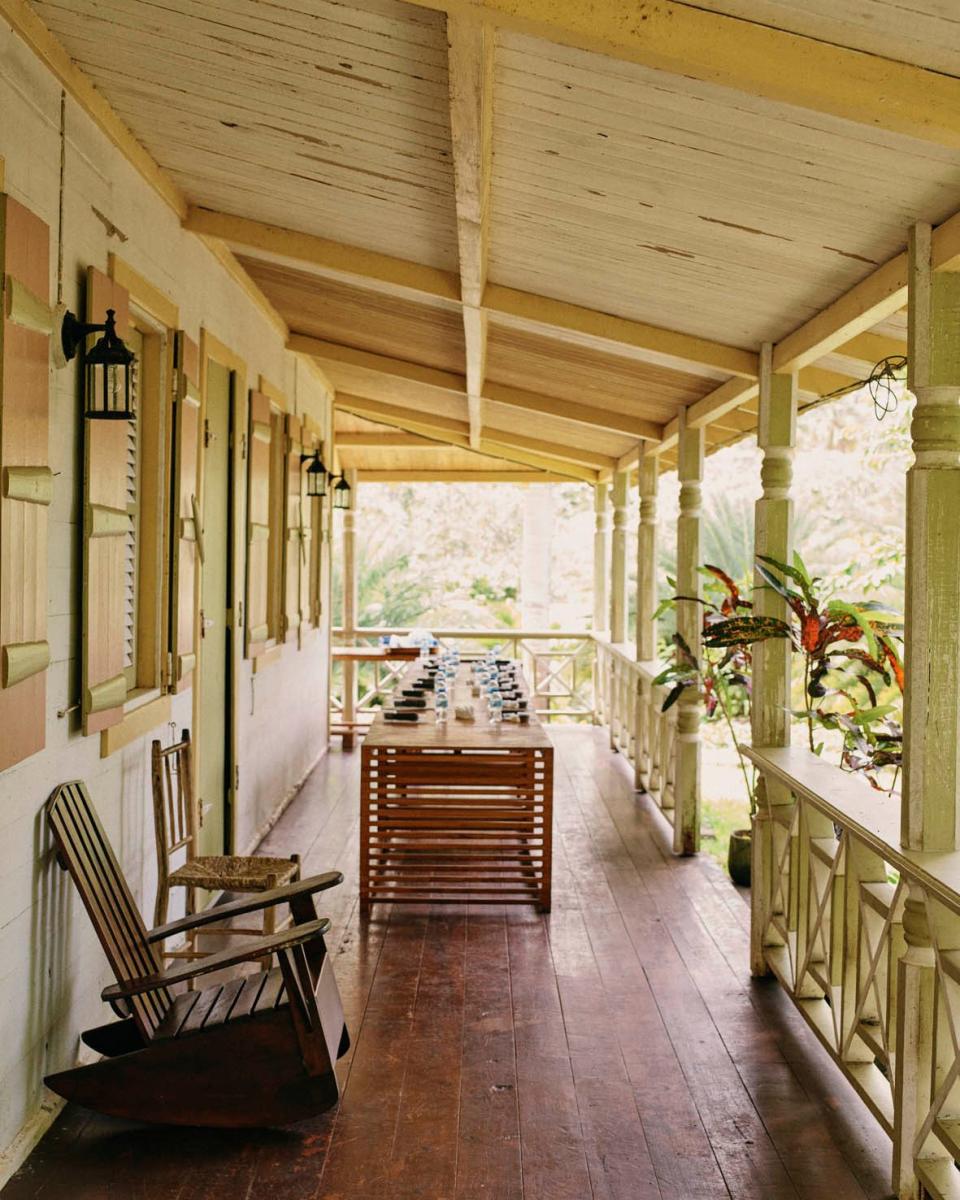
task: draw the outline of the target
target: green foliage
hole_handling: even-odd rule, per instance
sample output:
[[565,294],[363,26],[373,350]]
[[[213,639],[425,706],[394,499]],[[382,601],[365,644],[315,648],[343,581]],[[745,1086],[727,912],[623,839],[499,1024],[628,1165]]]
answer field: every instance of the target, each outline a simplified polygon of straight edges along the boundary
[[[809,749],[818,755],[825,745],[814,736],[817,728],[841,733],[841,767],[863,773],[875,788],[881,788],[878,772],[893,768],[892,789],[902,761],[902,692],[904,681],[901,652],[902,628],[899,617],[877,601],[862,600],[854,603],[824,596],[820,578],[811,575],[797,554],[790,565],[764,556],[757,569],[766,584],[785,600],[792,618],[789,634],[794,649],[802,655],[804,666],[804,709],[800,715],[807,725]],[[893,695],[891,702],[881,702],[884,693]]]

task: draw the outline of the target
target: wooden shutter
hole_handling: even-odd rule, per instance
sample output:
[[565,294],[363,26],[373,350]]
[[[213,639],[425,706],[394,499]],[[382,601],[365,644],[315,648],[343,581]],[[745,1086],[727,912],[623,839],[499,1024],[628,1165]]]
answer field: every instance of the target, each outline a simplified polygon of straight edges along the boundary
[[[84,504],[82,710],[84,734],[93,734],[120,722],[127,693],[125,645],[126,552],[130,522],[127,501],[127,468],[128,432],[125,420],[84,420]],[[129,337],[129,298],[126,290],[94,267],[87,270],[87,321],[103,324],[108,309],[114,309],[117,333],[123,340]]]
[[270,638],[269,617],[270,555],[270,484],[273,426],[270,400],[264,393],[252,390],[250,394],[248,452],[248,484],[246,657],[255,657],[266,648]]
[[303,451],[302,424],[299,418],[291,414],[286,415],[286,459],[284,475],[285,491],[283,580],[284,602],[283,641],[299,641],[301,622],[307,614],[302,607],[302,582],[307,576],[305,556],[308,552],[304,526],[305,502],[303,494],[304,481],[301,458]]
[[201,555],[202,539],[198,498],[199,492],[200,427],[199,354],[198,345],[181,330],[175,338],[175,367],[173,473],[173,555],[171,589],[171,638],[168,685],[171,691],[180,692],[191,686],[198,653],[197,639],[196,588],[198,561]]
[[[301,496],[304,551],[301,560],[300,590],[301,628],[303,632],[318,625],[316,571],[317,567],[319,516],[319,498],[306,496],[306,467],[310,464],[304,463]],[[302,443],[304,455],[312,456],[318,449],[319,441],[309,418],[304,418]]]
[[3,472],[0,490],[0,771],[42,749],[45,743],[45,682],[50,653],[47,635],[47,509],[52,499],[52,475],[49,465],[49,342],[53,316],[49,304],[49,231],[46,224],[9,196],[0,195],[0,263],[3,305],[0,328],[0,463]]

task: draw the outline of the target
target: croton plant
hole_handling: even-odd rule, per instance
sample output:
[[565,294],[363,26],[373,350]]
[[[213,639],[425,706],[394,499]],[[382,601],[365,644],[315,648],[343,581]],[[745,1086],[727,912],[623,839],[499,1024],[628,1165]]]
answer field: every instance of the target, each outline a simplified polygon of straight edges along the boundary
[[719,712],[728,725],[752,803],[755,790],[749,766],[740,751],[733,724],[733,699],[736,689],[749,689],[752,644],[771,638],[787,639],[803,663],[803,709],[793,713],[806,724],[810,750],[820,755],[824,744],[816,735],[821,728],[841,732],[841,767],[863,774],[874,787],[884,791],[879,774],[885,770],[890,791],[895,785],[902,758],[902,699],[904,680],[901,652],[902,626],[897,616],[871,600],[854,603],[823,596],[820,579],[810,574],[797,554],[790,565],[762,555],[756,569],[764,584],[786,600],[790,620],[756,615],[729,574],[710,564],[702,569],[708,581],[705,598],[676,596],[666,604],[692,598],[704,606],[703,649],[699,660],[679,633],[674,635],[675,659],[657,678],[658,684],[673,684],[662,706],[666,711],[688,687],[699,687],[708,719]]

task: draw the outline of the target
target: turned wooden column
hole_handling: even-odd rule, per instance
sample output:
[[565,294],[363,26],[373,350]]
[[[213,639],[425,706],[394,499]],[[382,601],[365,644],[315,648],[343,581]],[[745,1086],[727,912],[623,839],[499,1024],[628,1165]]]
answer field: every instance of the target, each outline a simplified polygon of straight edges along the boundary
[[615,471],[613,477],[611,492],[613,523],[611,543],[610,598],[610,639],[615,644],[626,642],[628,622],[626,547],[627,504],[629,481],[629,473],[625,471]]
[[[343,511],[342,575],[342,618],[344,643],[348,645],[354,644],[357,614],[357,570],[355,525],[358,496],[357,474],[355,470],[344,472],[350,487],[351,507]],[[343,722],[350,727],[356,720],[357,690],[356,663],[346,658],[341,664],[343,673]],[[343,737],[343,749],[351,749],[355,741],[355,734],[352,728],[348,728]]]
[[659,473],[659,460],[655,453],[645,450],[641,455],[639,466],[639,520],[637,542],[637,598],[636,641],[638,661],[651,661],[657,656],[657,623],[654,615],[658,606],[657,583],[657,500]]
[[[679,422],[678,474],[680,483],[679,512],[677,527],[677,591],[681,596],[696,597],[701,596],[701,511],[704,450],[704,432],[702,428],[693,429],[687,425],[685,413],[681,412]],[[675,775],[674,850],[684,854],[697,853],[700,843],[701,750],[699,729],[701,712],[699,689],[687,688],[678,702]],[[699,658],[701,645],[702,607],[694,598],[677,602],[677,629],[695,657]]]
[[[790,495],[793,456],[796,438],[797,388],[796,375],[772,373],[772,346],[766,345],[761,349],[758,445],[763,455],[761,470],[762,494],[755,507],[755,553],[789,563],[793,552],[792,537],[793,505]],[[751,739],[756,747],[781,747],[790,745],[791,646],[787,640],[768,640],[753,644]],[[751,968],[754,975],[765,975],[769,971],[763,949],[770,913],[774,850],[771,808],[794,803],[788,788],[771,778],[758,782],[757,814],[753,822],[751,912]],[[788,619],[786,602],[765,584],[755,569],[753,600],[755,614]]]
[[904,767],[901,818],[902,843],[907,849],[950,852],[958,847],[958,785],[960,781],[960,275],[945,271],[934,273],[931,266],[931,228],[919,223],[910,236],[908,385],[916,398],[911,429],[915,460],[907,475],[906,549]]
[[[659,475],[659,459],[653,449],[641,446],[638,474],[639,518],[637,538],[636,653],[638,662],[652,662],[657,655],[657,623],[655,617],[658,604],[657,583],[657,495]],[[650,677],[637,672],[635,683],[636,691],[634,709],[634,754],[635,784],[638,790],[651,782],[653,728],[659,718],[655,710]]]
[[604,483],[594,484],[594,501],[595,523],[594,537],[593,612],[593,631],[598,632],[606,630],[608,626],[608,590],[607,586],[608,570],[609,525],[607,505],[608,485]]

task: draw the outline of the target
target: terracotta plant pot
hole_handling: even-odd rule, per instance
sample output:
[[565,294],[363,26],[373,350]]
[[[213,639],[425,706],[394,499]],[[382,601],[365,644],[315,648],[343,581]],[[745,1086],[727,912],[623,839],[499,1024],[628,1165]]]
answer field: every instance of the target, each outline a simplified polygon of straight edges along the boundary
[[750,886],[751,880],[751,850],[752,836],[750,828],[733,831],[730,838],[728,853],[728,871],[733,881],[737,884],[743,886]]

